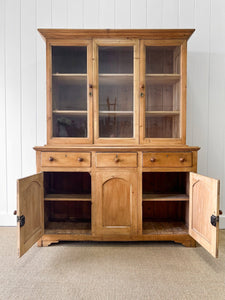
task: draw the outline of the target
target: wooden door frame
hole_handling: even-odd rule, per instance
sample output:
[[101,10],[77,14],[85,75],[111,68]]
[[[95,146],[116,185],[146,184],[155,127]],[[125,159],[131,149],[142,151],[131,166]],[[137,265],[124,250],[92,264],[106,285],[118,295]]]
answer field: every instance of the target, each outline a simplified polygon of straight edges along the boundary
[[[187,74],[186,76],[187,70],[187,40],[182,40],[175,39],[171,40],[141,40],[140,43],[140,94],[143,93],[144,95],[143,97],[140,96],[140,144],[145,144],[164,145],[162,144],[170,145],[172,144],[177,145],[186,143],[186,84]],[[146,95],[145,90],[146,86],[145,77],[145,59],[146,61],[145,48],[147,46],[181,46],[180,57],[180,77],[181,75],[180,82],[180,138],[145,138],[145,101],[146,100],[145,96]],[[144,86],[144,88],[141,87]]]
[[[139,39],[125,39],[119,38],[121,39],[93,39],[93,72],[94,92],[93,90],[94,98],[94,142],[96,145],[101,144],[110,144],[116,145],[128,144],[126,145],[134,144],[138,144],[139,140],[139,130],[138,126],[139,120],[139,110],[138,97],[139,75]],[[98,65],[98,46],[133,46],[134,51],[133,54],[133,113],[134,111],[133,118],[133,138],[100,138],[99,135],[99,91],[98,76],[99,72]]]
[[[52,39],[46,40],[46,74],[47,86],[46,90],[47,94],[47,144],[52,145],[57,144],[55,145],[66,144],[89,144],[93,143],[93,125],[92,127],[93,119],[93,97],[92,88],[90,88],[90,85],[93,85],[92,62],[92,41],[87,39],[85,40],[80,39],[76,40]],[[87,126],[88,136],[83,138],[67,137],[53,137],[53,128],[52,124],[53,120],[52,115],[52,50],[51,52],[52,46],[87,46],[87,112],[88,110],[87,117]]]

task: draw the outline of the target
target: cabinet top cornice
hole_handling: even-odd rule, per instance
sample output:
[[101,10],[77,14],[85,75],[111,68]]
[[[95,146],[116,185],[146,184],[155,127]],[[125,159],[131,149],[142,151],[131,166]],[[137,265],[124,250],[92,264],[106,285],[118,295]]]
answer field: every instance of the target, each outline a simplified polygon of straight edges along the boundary
[[59,39],[86,38],[130,38],[151,39],[181,39],[188,40],[189,38],[196,29],[42,29],[38,29],[38,30],[42,36],[46,39]]

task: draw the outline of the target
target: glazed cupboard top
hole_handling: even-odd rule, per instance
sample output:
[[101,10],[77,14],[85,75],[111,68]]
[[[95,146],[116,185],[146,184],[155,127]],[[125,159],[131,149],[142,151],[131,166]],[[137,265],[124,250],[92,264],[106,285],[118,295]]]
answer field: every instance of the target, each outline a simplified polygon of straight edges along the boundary
[[190,29],[168,30],[99,30],[39,29],[40,34],[46,39],[47,71],[47,145],[54,145],[92,144],[99,145],[141,145],[158,146],[174,145],[181,146],[186,144],[186,86],[187,40],[195,30]]

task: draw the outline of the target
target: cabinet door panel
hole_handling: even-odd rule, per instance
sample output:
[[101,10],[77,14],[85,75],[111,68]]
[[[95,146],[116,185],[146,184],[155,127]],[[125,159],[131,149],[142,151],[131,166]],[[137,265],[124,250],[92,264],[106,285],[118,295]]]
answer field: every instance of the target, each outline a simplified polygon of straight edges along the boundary
[[17,203],[17,216],[25,216],[25,224],[22,226],[20,226],[20,222],[18,222],[18,256],[21,257],[33,244],[39,240],[44,233],[44,212],[43,203],[44,199],[43,182],[43,173],[39,173],[25,178],[19,179],[17,182],[17,196],[18,194]]
[[190,202],[189,225],[189,234],[200,244],[213,256],[216,257],[218,256],[218,238],[219,224],[220,223],[216,222],[216,226],[211,225],[211,216],[213,215],[217,217],[219,214],[219,180],[214,179],[194,173],[190,173]]
[[126,172],[114,171],[110,172],[96,171],[96,179],[97,183],[96,190],[98,202],[97,207],[97,234],[113,234],[117,235],[124,234],[133,234],[136,232],[137,214],[137,176],[136,172]]
[[81,40],[77,41],[72,41],[62,44],[61,42],[53,41],[47,46],[47,60],[48,102],[47,115],[48,125],[48,143],[52,144],[73,143],[90,143],[92,140],[92,79],[92,43],[87,40]]

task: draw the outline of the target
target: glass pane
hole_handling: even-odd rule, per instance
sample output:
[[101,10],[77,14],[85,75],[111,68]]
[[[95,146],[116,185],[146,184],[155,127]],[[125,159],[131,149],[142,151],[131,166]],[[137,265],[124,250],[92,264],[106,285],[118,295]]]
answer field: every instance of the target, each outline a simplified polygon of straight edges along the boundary
[[87,137],[87,115],[79,115],[81,114],[75,115],[61,114],[53,113],[53,136],[56,137]]
[[133,47],[110,47],[106,46],[108,47],[99,47],[99,73],[116,73],[118,74],[123,73],[127,73],[132,74],[133,72]]
[[75,76],[53,76],[52,87],[52,96],[53,110],[87,110],[87,76],[79,76],[81,77]]
[[166,47],[152,46],[148,46],[150,47],[146,47],[146,73],[153,74],[179,74],[180,72],[180,47],[170,46]]
[[157,138],[178,138],[179,136],[179,116],[174,115],[172,116],[153,116],[149,115],[151,116],[146,116],[145,127],[146,137]]
[[146,75],[145,112],[146,116],[145,127],[145,136],[149,138],[180,138],[180,62],[180,47],[158,47],[152,46],[150,47],[146,47]]
[[52,47],[52,73],[87,73],[87,48],[82,46],[56,46]]
[[54,46],[52,49],[52,98],[53,120],[53,137],[87,137],[87,116],[88,112],[87,99],[87,48],[78,46]]
[[99,133],[100,137],[107,138],[107,137],[114,138],[129,138],[133,137],[133,116],[131,115],[121,115],[115,114],[113,115],[109,113],[107,114],[100,115],[99,120]]
[[99,137],[122,138],[128,138],[133,137],[133,47],[99,47]]

